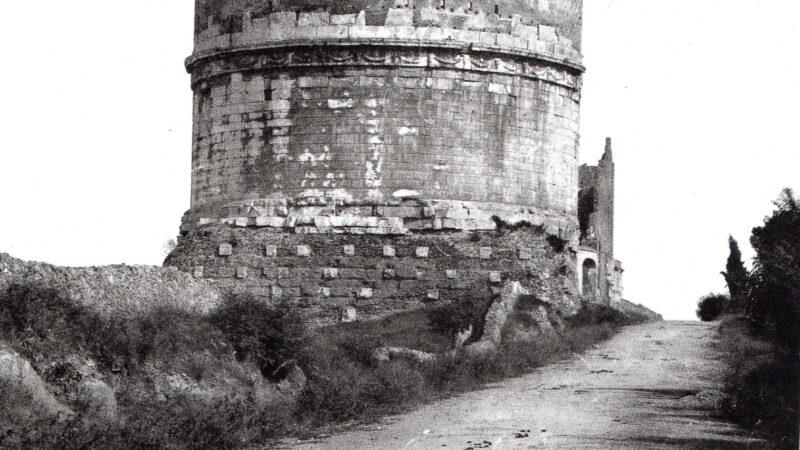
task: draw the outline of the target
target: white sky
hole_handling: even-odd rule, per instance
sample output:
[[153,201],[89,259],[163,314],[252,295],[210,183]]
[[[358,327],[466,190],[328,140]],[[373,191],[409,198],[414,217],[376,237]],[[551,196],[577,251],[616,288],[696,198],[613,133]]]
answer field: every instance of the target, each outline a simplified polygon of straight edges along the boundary
[[[747,243],[751,228],[761,223],[783,187],[800,188],[798,139],[800,96],[800,3],[796,0],[672,0],[664,3],[635,0],[586,0],[584,33],[585,77],[582,117],[582,162],[594,163],[602,153],[605,136],[613,136],[617,176],[616,256],[624,262],[626,298],[647,305],[671,319],[693,319],[697,297],[725,287],[719,272],[724,269],[729,232],[739,239],[747,259],[753,255]],[[191,133],[191,93],[182,61],[191,51],[193,12],[192,0],[111,2],[107,0],[49,1],[4,4],[0,22],[0,40],[4,56],[0,78],[0,250],[18,257],[64,265],[161,264],[163,243],[177,233],[180,217],[189,204]]]

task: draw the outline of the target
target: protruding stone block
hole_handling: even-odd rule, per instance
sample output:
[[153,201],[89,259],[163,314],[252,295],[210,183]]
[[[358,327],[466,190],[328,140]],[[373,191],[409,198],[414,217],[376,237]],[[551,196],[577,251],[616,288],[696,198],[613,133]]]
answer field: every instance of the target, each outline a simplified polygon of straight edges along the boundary
[[394,279],[397,277],[396,272],[394,269],[384,269],[383,274],[383,278],[388,280],[390,279]]
[[351,306],[347,306],[342,308],[341,315],[341,323],[351,323],[357,321],[358,317],[356,308]]
[[397,9],[393,8],[388,10],[385,26],[406,26],[410,27],[414,25],[413,21],[413,17],[414,11],[410,9]]
[[502,274],[501,272],[493,271],[494,272],[490,272],[489,277],[490,282],[494,284],[497,284],[502,283]]
[[275,300],[280,299],[283,297],[284,293],[283,288],[276,286],[272,285],[270,291],[271,299]]
[[553,27],[546,25],[539,25],[539,36],[540,40],[547,42],[558,42],[558,36],[556,31]]
[[241,279],[245,279],[248,275],[248,268],[243,266],[241,266],[236,268],[236,278]]
[[373,289],[371,288],[361,288],[358,293],[358,298],[363,299],[369,299],[373,297]]
[[479,255],[481,259],[487,260],[492,258],[492,248],[490,247],[481,247],[479,251]]
[[219,245],[218,254],[223,257],[231,256],[233,252],[233,248],[231,244],[227,243],[223,243]]
[[530,248],[523,247],[519,248],[519,259],[522,260],[531,260],[532,258],[532,252],[531,248]]
[[396,250],[393,246],[385,245],[383,248],[383,256],[386,257],[395,257],[396,255]]
[[327,287],[323,287],[319,289],[319,294],[321,297],[328,298],[331,296],[331,288]]
[[266,245],[265,248],[265,253],[267,257],[277,257],[277,246],[273,245]]
[[344,14],[340,15],[330,15],[330,21],[331,25],[356,25],[356,21],[357,15],[355,14]]
[[437,289],[431,289],[427,290],[427,299],[430,300],[439,300],[440,296],[439,290]]
[[416,256],[419,258],[428,258],[429,256],[429,247],[417,247],[416,250]]
[[312,253],[310,246],[304,245],[298,245],[296,249],[296,252],[297,256],[304,257],[310,257]]
[[344,255],[347,256],[355,256],[356,251],[355,250],[355,246],[353,245],[344,245],[343,250]]
[[447,270],[446,273],[447,278],[450,279],[457,279],[458,277],[458,272],[455,270]]
[[335,279],[339,277],[339,269],[337,268],[325,268],[323,271],[323,276],[324,278],[329,280],[331,279]]

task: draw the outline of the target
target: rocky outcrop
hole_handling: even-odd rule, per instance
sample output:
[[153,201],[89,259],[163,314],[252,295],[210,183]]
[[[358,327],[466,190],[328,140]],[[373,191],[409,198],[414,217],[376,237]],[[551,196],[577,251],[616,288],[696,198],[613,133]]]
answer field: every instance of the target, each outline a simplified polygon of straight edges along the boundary
[[[464,348],[468,353],[480,355],[496,351],[499,346],[507,341],[520,340],[532,341],[542,334],[551,334],[562,327],[560,319],[552,314],[548,303],[532,296],[529,290],[516,281],[505,284],[496,300],[489,309],[484,320],[482,337]],[[456,343],[470,342],[462,336],[456,336]]]
[[372,351],[372,361],[379,363],[384,363],[397,360],[405,360],[420,363],[427,363],[435,360],[437,358],[434,354],[406,348],[396,347],[381,347]]
[[74,413],[71,409],[60,402],[55,397],[48,389],[47,385],[26,359],[11,350],[0,347],[0,411],[0,421],[5,427],[43,420],[63,420],[73,417]]
[[88,379],[83,381],[78,385],[77,392],[77,402],[85,418],[105,423],[112,423],[118,419],[118,407],[114,391],[111,387],[101,380],[97,379]]

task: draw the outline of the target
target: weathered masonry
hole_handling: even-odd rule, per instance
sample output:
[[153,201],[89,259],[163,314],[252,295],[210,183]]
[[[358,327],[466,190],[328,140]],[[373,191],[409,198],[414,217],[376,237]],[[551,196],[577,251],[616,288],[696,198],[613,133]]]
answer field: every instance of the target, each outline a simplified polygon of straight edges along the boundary
[[582,0],[196,0],[195,52],[187,61],[194,97],[191,209],[184,215],[180,245],[167,262],[228,286],[307,307],[311,316],[323,322],[355,314],[370,317],[468,295],[487,295],[509,280],[518,280],[563,311],[575,310],[579,292],[577,250],[581,242],[578,218],[578,143],[581,78]]
[[582,165],[579,170],[580,187],[579,194],[579,208],[580,242],[577,254],[578,289],[588,301],[622,301],[621,275],[623,271],[621,262],[615,260],[613,255],[614,239],[614,165],[610,137],[606,142],[605,151],[597,166]]

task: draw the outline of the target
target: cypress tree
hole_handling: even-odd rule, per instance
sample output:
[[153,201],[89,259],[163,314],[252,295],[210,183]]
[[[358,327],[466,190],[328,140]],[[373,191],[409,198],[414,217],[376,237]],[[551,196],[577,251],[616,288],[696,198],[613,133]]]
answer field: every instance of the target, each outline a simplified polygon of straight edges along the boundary
[[731,301],[730,305],[732,309],[739,311],[743,310],[748,298],[749,273],[744,265],[738,243],[732,236],[729,236],[729,247],[730,251],[726,265],[726,271],[721,272],[728,286]]

